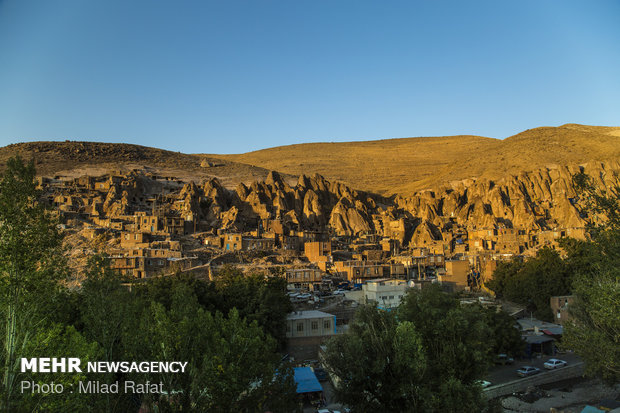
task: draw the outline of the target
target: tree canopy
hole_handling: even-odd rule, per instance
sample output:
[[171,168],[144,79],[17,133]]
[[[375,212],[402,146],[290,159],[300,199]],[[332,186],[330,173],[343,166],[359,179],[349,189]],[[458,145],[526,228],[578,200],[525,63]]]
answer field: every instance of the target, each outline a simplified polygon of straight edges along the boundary
[[[385,312],[373,306],[363,306],[346,334],[335,337],[328,342],[325,358],[330,370],[338,379],[336,394],[341,401],[357,411],[419,411],[440,412],[483,411],[490,408],[482,394],[482,390],[478,382],[484,375],[491,360],[494,346],[493,332],[497,325],[495,320],[478,304],[462,306],[456,296],[442,292],[438,285],[420,290],[409,290],[397,312]],[[513,325],[503,323],[504,328],[515,330]]]

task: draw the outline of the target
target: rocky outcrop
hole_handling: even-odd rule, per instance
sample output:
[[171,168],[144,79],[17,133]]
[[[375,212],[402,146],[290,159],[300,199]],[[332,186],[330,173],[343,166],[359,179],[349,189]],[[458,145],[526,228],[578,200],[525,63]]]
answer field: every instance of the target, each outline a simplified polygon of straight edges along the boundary
[[[592,176],[596,185],[608,188],[620,183],[618,176],[620,165],[616,163],[599,163],[581,166],[565,167],[553,166],[530,173],[523,173],[496,181],[485,179],[470,179],[454,182],[447,186],[420,192],[410,197],[398,197],[387,198],[377,195],[353,190],[342,183],[328,180],[318,174],[311,177],[301,175],[295,186],[291,186],[275,171],[270,172],[264,181],[253,182],[250,186],[239,184],[235,190],[225,189],[217,179],[210,179],[199,186],[193,183],[186,184],[176,195],[175,208],[185,216],[191,216],[207,222],[209,227],[240,230],[256,228],[259,219],[279,219],[291,229],[328,230],[337,235],[353,236],[373,232],[398,240],[403,244],[423,245],[449,239],[448,233],[457,226],[466,229],[514,228],[529,231],[582,227],[584,223],[578,208],[580,202],[572,181],[572,176],[582,170]],[[111,186],[104,200],[103,209],[107,215],[121,215],[128,212],[131,202],[143,188],[139,177],[133,176]]]

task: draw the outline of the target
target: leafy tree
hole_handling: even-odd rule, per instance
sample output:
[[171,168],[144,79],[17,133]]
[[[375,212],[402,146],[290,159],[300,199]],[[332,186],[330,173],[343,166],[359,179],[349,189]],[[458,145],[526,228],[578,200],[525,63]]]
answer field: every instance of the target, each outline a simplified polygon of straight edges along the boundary
[[292,305],[289,298],[286,294],[286,279],[282,277],[271,277],[258,273],[247,275],[235,268],[230,267],[223,270],[215,282],[218,297],[213,301],[217,302],[217,309],[225,314],[234,308],[238,310],[241,317],[246,318],[250,321],[256,321],[263,329],[267,333],[276,339],[280,348],[286,344],[286,315],[292,311]]
[[[80,310],[83,333],[88,340],[96,342],[100,349],[100,361],[119,361],[129,359],[131,343],[136,337],[137,320],[140,315],[139,309],[141,304],[126,287],[122,285],[123,279],[109,268],[102,256],[94,256],[89,262],[86,278],[82,284]],[[124,392],[108,393],[98,395],[102,405],[100,409],[107,412],[126,411],[133,406],[133,401]],[[127,377],[120,373],[98,374],[98,381],[109,384],[119,381],[123,382]]]
[[583,216],[588,217],[590,242],[575,242],[568,258],[575,269],[574,287],[575,303],[570,307],[570,312],[573,317],[573,322],[565,324],[565,333],[563,339],[563,346],[572,349],[585,360],[587,374],[598,376],[610,383],[620,382],[620,187],[616,186],[607,190],[597,189],[590,177],[581,174],[575,177],[575,181],[581,192],[581,197],[586,199]]
[[422,291],[412,290],[406,295],[397,312],[384,312],[374,307],[367,306],[360,309],[347,334],[335,337],[328,342],[325,358],[329,369],[339,380],[335,388],[337,397],[356,411],[419,411],[440,412],[484,411],[488,406],[477,381],[483,377],[490,359],[491,328],[487,325],[483,308],[479,306],[462,306],[454,295],[443,293],[439,288],[431,287]]
[[335,337],[328,342],[325,359],[329,369],[338,379],[335,389],[336,397],[355,411],[424,411],[431,394],[430,390],[423,380],[428,367],[422,340],[411,322],[398,323],[394,313],[382,311],[373,306],[365,306],[360,309],[346,334]]
[[516,260],[505,263],[500,263],[491,280],[487,285],[499,296],[527,306],[528,311],[534,312],[536,316],[544,320],[552,320],[552,315],[550,307],[550,296],[565,295],[571,291],[572,274],[568,267],[557,251],[547,248],[543,248],[537,252],[536,257],[529,259],[522,263]]
[[188,362],[185,374],[162,374],[149,378],[162,381],[169,396],[150,401],[157,404],[162,411],[205,411],[222,412],[233,411],[246,412],[263,411],[267,406],[274,411],[290,411],[294,405],[295,389],[290,370],[280,364],[280,359],[275,350],[276,344],[273,339],[265,335],[255,322],[250,323],[240,318],[239,313],[233,308],[225,318],[220,312],[213,315],[202,308],[188,285],[178,284],[173,292],[170,309],[166,309],[161,303],[152,303],[150,310],[144,314],[140,331],[150,339],[144,342],[145,350],[153,360],[182,360]]
[[453,378],[469,385],[482,378],[486,371],[491,358],[492,330],[486,322],[482,308],[477,305],[462,306],[455,295],[442,292],[440,286],[435,285],[421,290],[410,290],[399,307],[398,315],[400,320],[412,322],[421,337],[425,349],[429,372],[426,378],[427,382],[438,388]]
[[0,406],[6,410],[13,410],[16,391],[15,386],[19,376],[17,364],[20,352],[46,323],[47,317],[45,309],[58,286],[57,282],[62,276],[62,268],[61,237],[54,220],[37,201],[38,194],[35,183],[35,171],[33,163],[25,164],[20,157],[9,159],[0,184],[0,318],[4,321],[0,357],[2,368],[2,377],[0,389],[2,396]]
[[[87,411],[92,410],[100,410],[103,406],[97,403],[97,395],[81,394],[76,391],[79,381],[99,379],[84,371],[80,373],[73,373],[69,374],[63,373],[25,373],[20,380],[30,381],[39,384],[48,383],[61,384],[65,390],[61,393],[39,393],[26,391],[18,395],[18,407],[15,411],[25,411],[29,412],[38,410],[48,412]],[[21,356],[29,358],[42,357],[51,357],[62,358],[68,355],[80,358],[83,363],[100,359],[100,349],[97,343],[88,342],[73,326],[67,326],[56,323],[39,330],[33,338],[26,343]]]
[[492,338],[491,354],[495,355],[504,353],[514,356],[521,355],[525,349],[525,343],[522,338],[520,329],[515,325],[517,324],[515,319],[503,311],[490,310],[484,310],[486,324],[492,329],[491,340]]

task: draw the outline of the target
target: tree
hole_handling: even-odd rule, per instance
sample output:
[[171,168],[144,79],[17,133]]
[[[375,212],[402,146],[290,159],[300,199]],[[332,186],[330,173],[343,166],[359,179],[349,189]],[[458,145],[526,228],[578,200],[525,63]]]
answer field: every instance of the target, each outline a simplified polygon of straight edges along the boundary
[[280,364],[280,357],[276,351],[276,341],[262,332],[257,323],[244,320],[234,308],[226,317],[218,311],[214,316],[200,306],[196,297],[187,285],[177,284],[173,292],[170,308],[166,309],[162,304],[153,302],[149,311],[143,315],[140,331],[147,339],[143,341],[144,356],[151,360],[182,360],[188,363],[185,373],[149,375],[149,379],[163,382],[165,391],[169,396],[150,401],[164,411],[199,411],[222,412],[233,411],[246,412],[263,411],[268,407],[273,411],[289,412],[294,405],[295,389],[290,369]]
[[550,296],[565,295],[571,291],[572,274],[558,252],[549,248],[541,248],[535,257],[523,262],[515,260],[499,264],[493,275],[493,279],[487,284],[498,296],[527,306],[528,311],[532,312],[541,319],[549,321],[553,319],[550,306]]
[[336,397],[355,411],[392,411],[397,412],[424,411],[431,394],[430,390],[423,380],[428,367],[422,344],[422,340],[411,322],[398,323],[394,313],[382,311],[372,306],[365,306],[360,309],[346,334],[334,337],[328,342],[325,358],[328,368],[338,379],[335,389]]
[[444,412],[483,411],[488,408],[478,381],[483,377],[491,358],[491,329],[480,306],[462,306],[454,295],[443,293],[439,288],[431,287],[421,291],[409,290],[397,312],[385,312],[373,306],[365,306],[361,308],[347,333],[333,338],[328,342],[325,357],[328,368],[338,379],[336,394],[339,399],[357,411],[440,411]]
[[620,187],[616,185],[608,190],[601,190],[596,187],[590,177],[580,174],[575,177],[575,183],[581,191],[580,197],[585,199],[585,205],[581,215],[587,216],[590,242],[573,243],[573,248],[568,254],[575,270],[574,287],[575,302],[569,309],[574,321],[565,324],[565,333],[563,339],[563,347],[573,349],[585,361],[586,371],[589,375],[598,376],[610,383],[618,383],[620,379]]
[[[82,284],[80,306],[80,323],[83,328],[83,333],[87,339],[96,343],[100,350],[100,361],[118,361],[132,359],[130,350],[134,345],[140,312],[140,308],[146,305],[138,299],[122,284],[124,279],[109,268],[103,257],[96,255],[89,260],[86,277]],[[131,398],[122,391],[117,394],[113,393],[98,394],[96,398],[99,405],[98,409],[105,412],[126,411],[133,407]],[[119,381],[123,383],[127,376],[121,373],[106,373],[97,377],[98,381],[109,384]]]
[[18,378],[18,354],[45,324],[47,316],[44,310],[58,285],[57,281],[62,277],[61,269],[66,268],[58,262],[62,259],[61,246],[61,237],[55,222],[38,201],[35,180],[35,171],[33,163],[25,164],[20,157],[8,159],[0,186],[0,317],[4,322],[4,330],[0,360],[2,367],[2,379],[0,393],[3,397],[0,406],[6,410],[14,409],[15,385]]
[[412,322],[421,337],[426,353],[429,374],[425,378],[428,383],[437,388],[451,379],[456,379],[466,385],[470,385],[483,377],[492,357],[492,331],[485,319],[483,309],[477,305],[462,306],[455,295],[442,292],[440,286],[434,285],[421,290],[410,290],[399,307],[398,314],[400,320]]

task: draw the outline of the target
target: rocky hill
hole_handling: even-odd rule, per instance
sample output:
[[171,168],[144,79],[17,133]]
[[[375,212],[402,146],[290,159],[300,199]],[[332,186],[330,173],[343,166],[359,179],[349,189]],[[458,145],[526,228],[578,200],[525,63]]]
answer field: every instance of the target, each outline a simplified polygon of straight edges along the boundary
[[[233,187],[240,182],[252,182],[257,179],[264,179],[270,171],[265,169],[218,158],[186,154],[132,144],[69,141],[59,142],[48,142],[43,141],[13,144],[0,148],[0,169],[3,169],[7,159],[18,154],[26,160],[34,160],[38,175],[50,176],[61,175],[73,177],[84,175],[102,175],[111,171],[127,172],[133,169],[147,169],[159,174],[173,176],[183,179],[198,181],[215,177],[225,184]],[[287,179],[297,179],[284,174]]]
[[565,166],[593,161],[616,160],[620,158],[620,127],[602,127],[569,124],[558,127],[543,127],[528,130],[503,140],[473,136],[395,139],[375,141],[338,143],[313,143],[278,147],[237,155],[211,155],[224,159],[254,165],[295,175],[319,173],[328,178],[342,181],[356,188],[388,195],[393,194],[410,195],[419,190],[433,188],[454,181],[472,178],[500,179],[526,171],[531,172],[549,166]]
[[[335,235],[352,236],[374,233],[400,241],[401,245],[415,245],[419,246],[450,242],[456,234],[491,228],[511,228],[522,230],[524,234],[567,228],[583,228],[585,223],[578,207],[580,200],[572,182],[572,176],[582,170],[590,175],[600,187],[610,187],[620,184],[620,163],[594,163],[581,166],[550,167],[531,172],[526,172],[495,181],[484,178],[459,181],[432,191],[422,191],[408,197],[386,197],[361,191],[357,191],[342,183],[328,180],[317,174],[311,177],[302,174],[295,185],[290,185],[276,172],[270,172],[265,180],[257,181],[248,186],[240,183],[235,190],[225,188],[216,178],[199,184],[187,183],[174,197],[173,206],[181,216],[192,216],[207,224],[209,228],[236,231],[254,230],[260,219],[278,219],[289,228],[309,230],[328,230]],[[112,187],[106,196],[103,213],[107,216],[132,214],[132,199],[140,198],[143,194],[140,175],[133,174],[117,189]]]

